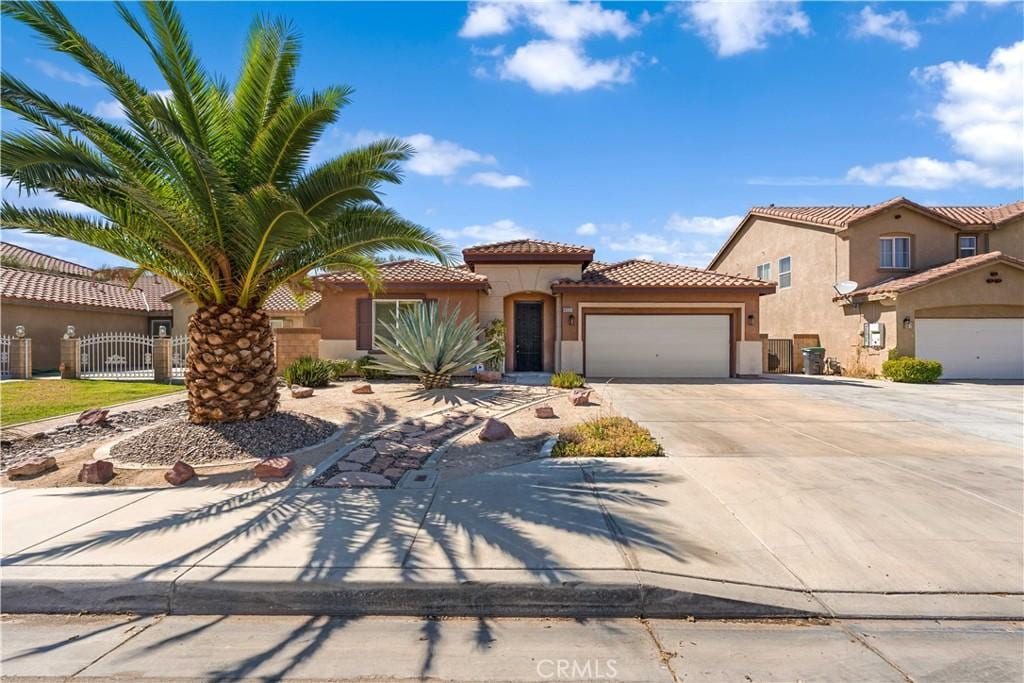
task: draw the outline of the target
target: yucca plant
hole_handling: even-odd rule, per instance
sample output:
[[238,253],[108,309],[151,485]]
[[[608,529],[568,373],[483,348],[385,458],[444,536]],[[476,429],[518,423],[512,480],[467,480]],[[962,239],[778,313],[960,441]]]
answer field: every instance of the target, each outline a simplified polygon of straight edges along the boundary
[[278,402],[274,339],[264,302],[279,286],[303,287],[311,270],[347,269],[358,273],[372,286],[377,282],[376,256],[397,250],[428,255],[445,262],[451,250],[437,236],[383,206],[378,191],[382,185],[400,183],[400,164],[411,156],[411,148],[398,139],[381,140],[309,166],[310,150],[348,102],[351,89],[340,85],[303,95],[294,86],[299,54],[299,38],[287,22],[259,19],[252,24],[237,81],[233,85],[205,70],[194,51],[176,7],[168,1],[116,6],[116,11],[141,41],[166,85],[166,92],[150,90],[75,29],[55,2],[29,3],[8,0],[1,5],[4,14],[29,26],[50,48],[73,59],[115,98],[122,114],[112,121],[47,96],[5,72],[2,77],[2,106],[29,124],[27,130],[4,132],[0,146],[0,172],[26,192],[50,191],[61,199],[87,206],[95,213],[79,214],[51,208],[23,208],[3,202],[1,226],[70,239],[110,252],[139,266],[135,277],[146,271],[162,275],[182,288],[198,306],[190,321],[186,377],[190,418],[195,423],[259,419],[275,410]]
[[375,365],[393,374],[417,376],[426,390],[451,387],[453,376],[493,357],[499,350],[493,341],[481,339],[482,329],[470,318],[459,320],[459,306],[451,311],[439,309],[437,305],[424,304],[409,310],[400,311],[395,320],[380,322],[386,334],[378,334],[375,339],[376,346],[386,355],[385,359],[375,361]]

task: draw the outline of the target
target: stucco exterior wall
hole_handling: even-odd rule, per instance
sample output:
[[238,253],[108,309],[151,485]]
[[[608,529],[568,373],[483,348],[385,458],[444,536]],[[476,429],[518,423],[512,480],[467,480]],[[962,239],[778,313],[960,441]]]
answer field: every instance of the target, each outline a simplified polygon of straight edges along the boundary
[[291,327],[278,330],[275,334],[275,348],[276,360],[279,374],[296,360],[302,356],[319,357],[320,330],[316,328]]
[[115,331],[149,334],[148,315],[144,312],[137,313],[66,307],[36,303],[17,303],[4,301],[0,307],[0,326],[4,335],[13,335],[16,325],[24,325],[27,336],[32,338],[32,363],[35,370],[55,370],[60,364],[60,342],[69,324],[75,327],[77,336]]
[[505,299],[508,295],[519,292],[535,292],[545,294],[551,294],[550,282],[562,278],[580,279],[583,267],[579,264],[476,264],[474,271],[487,277],[491,287],[489,292],[482,293],[480,297],[479,312],[481,324],[485,326],[495,319],[502,319],[505,313]]
[[[178,336],[187,334],[189,318],[195,313],[197,306],[187,295],[178,295],[170,298],[168,302],[173,308],[173,325],[172,336]],[[319,327],[319,306],[304,314],[296,313],[270,312],[271,318],[284,320],[283,328]]]
[[1003,225],[989,234],[989,251],[1000,251],[1005,254],[1019,258],[1024,258],[1024,217]]
[[[957,238],[959,234],[978,235],[979,252],[985,251],[985,233],[963,232],[903,206],[883,212],[848,229],[845,236],[849,241],[849,278],[866,287],[891,277],[924,270],[955,260],[957,256]],[[885,236],[909,236],[911,240],[911,263],[909,269],[882,269],[879,265],[880,252],[879,239]]]

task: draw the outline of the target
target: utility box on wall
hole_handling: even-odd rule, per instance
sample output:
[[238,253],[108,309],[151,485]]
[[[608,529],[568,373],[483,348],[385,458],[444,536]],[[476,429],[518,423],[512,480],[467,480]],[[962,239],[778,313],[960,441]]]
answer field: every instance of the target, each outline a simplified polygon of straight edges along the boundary
[[880,349],[885,347],[885,324],[882,322],[864,323],[863,340],[863,346],[870,348]]

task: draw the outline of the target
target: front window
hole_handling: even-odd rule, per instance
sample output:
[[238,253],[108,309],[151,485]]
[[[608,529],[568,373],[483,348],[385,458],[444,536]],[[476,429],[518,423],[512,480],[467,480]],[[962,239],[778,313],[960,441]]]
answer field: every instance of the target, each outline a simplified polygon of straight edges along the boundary
[[373,300],[373,338],[381,337],[390,340],[391,335],[387,331],[384,324],[393,324],[397,318],[400,312],[414,309],[422,304],[422,300]]
[[272,318],[270,322],[272,329],[279,329],[285,327],[285,320],[282,318]]
[[771,280],[771,263],[765,263],[757,266],[756,269],[756,279],[761,280],[766,282]]
[[791,257],[785,257],[778,260],[778,285],[780,289],[791,287]]
[[910,269],[910,237],[887,237],[880,240],[880,268],[887,269]]
[[977,253],[977,237],[973,235],[961,235],[958,239],[958,258],[963,258],[975,256]]

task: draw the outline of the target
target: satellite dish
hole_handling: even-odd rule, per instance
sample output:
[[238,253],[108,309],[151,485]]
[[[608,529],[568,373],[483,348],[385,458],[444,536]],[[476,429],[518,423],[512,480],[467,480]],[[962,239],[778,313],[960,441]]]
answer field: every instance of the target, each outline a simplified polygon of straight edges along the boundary
[[856,290],[859,286],[857,282],[853,281],[843,281],[835,284],[833,286],[836,292],[841,296],[845,296]]

